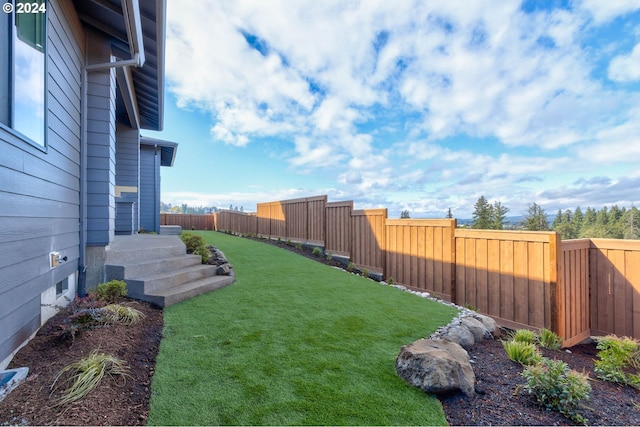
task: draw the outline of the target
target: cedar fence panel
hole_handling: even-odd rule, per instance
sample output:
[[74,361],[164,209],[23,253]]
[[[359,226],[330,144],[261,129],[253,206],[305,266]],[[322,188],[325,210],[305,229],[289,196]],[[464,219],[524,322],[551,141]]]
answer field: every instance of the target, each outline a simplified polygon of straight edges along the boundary
[[417,291],[427,291],[443,299],[450,301],[454,285],[455,266],[454,249],[454,234],[456,221],[448,219],[437,220],[419,219],[399,219],[393,220],[387,219],[386,224],[386,277],[393,277],[395,283],[401,284]]
[[591,293],[590,315],[592,333],[597,335],[612,334],[620,336],[629,336],[640,340],[640,240],[594,239],[590,239],[589,268],[591,279],[590,289]]
[[215,225],[215,230],[220,231],[225,231],[229,230],[241,234],[257,234],[257,217],[255,213],[248,213],[226,210],[221,210],[214,213]]
[[353,209],[353,201],[346,201],[342,202],[331,202],[326,204],[325,209],[325,252],[344,257],[350,257],[352,240],[351,235],[352,225],[351,220],[351,216]]
[[589,239],[561,241],[561,275],[564,292],[565,318],[565,326],[566,336],[571,338],[565,341],[565,346],[570,346],[578,343],[591,335],[590,322],[590,308],[589,291],[590,281],[589,277],[590,263],[589,255],[591,243]]
[[387,208],[381,209],[355,210],[351,213],[352,230],[351,261],[360,268],[365,268],[372,272],[384,274],[385,270],[385,227],[387,216]]
[[506,326],[521,327],[547,328],[558,332],[560,320],[563,316],[564,306],[560,305],[557,274],[557,233],[477,230],[455,229],[455,293],[453,297],[455,303],[463,306],[468,304],[497,319]]
[[213,216],[212,214],[179,214],[161,213],[160,215],[161,225],[177,225],[181,226],[183,230],[214,230],[215,226]]

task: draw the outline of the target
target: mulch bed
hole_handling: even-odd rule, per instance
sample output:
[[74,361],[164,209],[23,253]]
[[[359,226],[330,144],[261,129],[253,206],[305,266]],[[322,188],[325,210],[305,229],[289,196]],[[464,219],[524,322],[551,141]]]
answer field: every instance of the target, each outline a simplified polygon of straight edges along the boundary
[[[61,337],[67,314],[64,310],[47,322],[27,345],[18,352],[12,361],[10,367],[29,367],[28,378],[8,395],[0,404],[0,425],[145,425],[149,409],[150,387],[163,326],[162,310],[147,303],[130,300],[122,300],[125,304],[129,303],[145,315],[144,319],[133,325],[116,324],[77,333],[74,339]],[[115,356],[127,363],[131,377],[124,382],[120,379],[105,377],[85,399],[62,406],[55,406],[49,395],[51,386],[57,373],[65,366],[87,356],[91,351],[95,350]]]
[[[134,325],[116,325],[82,332],[73,340],[60,340],[60,331],[65,319],[65,313],[61,312],[53,318],[38,332],[37,336],[14,357],[10,367],[28,366],[30,370],[29,378],[0,403],[0,425],[145,425],[149,409],[150,386],[162,330],[162,311],[146,303],[138,302],[134,306],[145,314],[144,320]],[[486,340],[477,344],[469,351],[476,376],[476,388],[479,394],[471,399],[460,393],[440,398],[448,421],[452,425],[572,425],[571,421],[560,414],[548,411],[536,404],[533,397],[516,391],[524,382],[521,375],[522,367],[508,359],[499,340]],[[593,371],[593,363],[597,353],[594,343],[571,347],[571,353],[543,351],[546,357],[564,360],[574,369],[590,374],[592,387],[591,398],[582,412],[591,425],[640,425],[640,392],[628,386],[617,385],[597,380]],[[94,349],[117,356],[128,363],[132,377],[124,384],[108,379],[103,380],[96,390],[81,401],[60,407],[54,406],[49,396],[49,389],[57,372],[63,367],[87,355]],[[313,255],[311,249],[288,246],[283,242],[269,242],[315,260],[327,263],[325,259]],[[336,266],[342,265],[333,259],[329,264]]]

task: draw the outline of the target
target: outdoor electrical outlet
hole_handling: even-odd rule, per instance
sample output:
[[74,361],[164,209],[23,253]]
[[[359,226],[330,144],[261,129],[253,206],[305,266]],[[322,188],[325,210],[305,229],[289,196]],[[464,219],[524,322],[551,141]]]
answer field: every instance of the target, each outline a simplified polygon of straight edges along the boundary
[[60,262],[60,256],[59,252],[50,252],[49,257],[50,255],[50,268],[54,268],[58,266]]

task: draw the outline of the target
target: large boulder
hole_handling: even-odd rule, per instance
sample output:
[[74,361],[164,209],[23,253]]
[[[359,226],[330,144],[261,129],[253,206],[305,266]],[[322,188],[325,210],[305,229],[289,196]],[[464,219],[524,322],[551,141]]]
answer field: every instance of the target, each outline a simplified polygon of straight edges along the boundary
[[450,324],[439,334],[442,339],[450,341],[459,345],[466,349],[470,349],[474,345],[476,341],[471,331],[460,323],[460,321],[456,321],[454,324]]
[[428,339],[422,339],[403,347],[396,359],[396,370],[399,376],[410,384],[419,388],[428,393],[444,394],[460,390],[467,396],[475,396],[475,375],[469,361],[468,353],[458,344],[445,340],[438,339],[434,340]]

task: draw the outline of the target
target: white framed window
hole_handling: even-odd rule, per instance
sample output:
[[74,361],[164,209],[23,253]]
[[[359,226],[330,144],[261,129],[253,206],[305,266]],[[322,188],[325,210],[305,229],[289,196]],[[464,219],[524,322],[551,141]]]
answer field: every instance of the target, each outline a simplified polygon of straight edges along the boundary
[[0,124],[4,127],[16,132],[30,142],[43,149],[46,147],[46,78],[47,4],[46,0],[29,1],[21,0],[3,1],[0,19],[0,83]]

